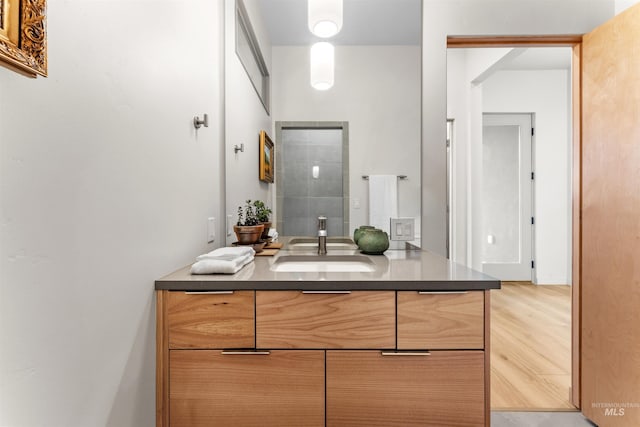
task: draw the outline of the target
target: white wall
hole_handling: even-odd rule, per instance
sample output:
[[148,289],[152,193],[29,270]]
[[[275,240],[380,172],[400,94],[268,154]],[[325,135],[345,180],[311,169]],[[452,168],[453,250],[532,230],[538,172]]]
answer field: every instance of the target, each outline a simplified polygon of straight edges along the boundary
[[450,204],[452,220],[450,224],[452,231],[453,239],[451,243],[451,259],[456,262],[467,265],[467,201],[469,149],[469,132],[470,84],[467,75],[467,61],[466,50],[456,49],[450,49],[447,54],[447,119],[453,119],[453,132],[451,148],[452,166],[451,180],[452,194],[453,198]]
[[[309,85],[309,47],[273,46],[273,121],[349,121],[349,144],[350,210],[351,236],[354,228],[368,223],[368,185],[361,175],[380,174],[408,175],[408,180],[399,182],[399,212],[401,216],[416,217],[416,228],[420,224],[420,48],[416,46],[335,46],[335,84],[329,91],[317,91]],[[360,200],[360,208],[355,208],[353,201]]]
[[535,235],[536,284],[570,284],[571,260],[571,223],[571,191],[569,121],[569,70],[538,70],[536,71],[498,71],[483,83],[483,112],[501,112],[534,113],[535,119],[534,156],[535,176],[534,215],[536,220]]
[[635,4],[638,3],[638,0],[615,0],[615,13],[616,15],[630,7]]
[[[154,426],[155,353],[154,280],[192,261],[195,256],[220,244],[206,245],[206,217],[221,217],[221,142],[222,7],[220,2],[193,0],[186,8],[183,1],[126,1],[92,2],[69,0],[48,3],[49,78],[29,79],[0,67],[0,426]],[[206,112],[211,116],[211,126],[195,131],[191,120]]]
[[614,0],[573,0],[553,1],[523,0],[519,1],[505,0],[486,1],[468,0],[431,0],[423,2],[423,67],[422,174],[422,247],[445,255],[446,223],[446,123],[447,114],[446,105],[447,88],[446,73],[446,35],[503,35],[578,34],[588,32],[614,15]]
[[[225,134],[226,213],[232,216],[232,226],[237,219],[237,208],[248,200],[262,200],[269,206],[273,208],[275,204],[273,185],[259,181],[258,155],[259,151],[259,130],[266,130],[273,140],[275,138],[272,132],[272,121],[259,98],[235,51],[235,0],[225,0]],[[256,0],[245,0],[245,6],[268,70],[271,74],[271,46]],[[244,144],[244,152],[234,153],[234,146]],[[233,233],[227,237],[227,245],[233,242],[237,239]]]

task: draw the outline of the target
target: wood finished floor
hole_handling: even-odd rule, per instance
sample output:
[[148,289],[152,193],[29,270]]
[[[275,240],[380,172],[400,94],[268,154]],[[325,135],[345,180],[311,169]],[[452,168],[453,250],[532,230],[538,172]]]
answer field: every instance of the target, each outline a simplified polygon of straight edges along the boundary
[[576,410],[569,400],[569,390],[571,382],[571,286],[554,285],[537,286],[527,282],[502,282],[502,289],[491,292],[491,406],[493,410],[534,410]]

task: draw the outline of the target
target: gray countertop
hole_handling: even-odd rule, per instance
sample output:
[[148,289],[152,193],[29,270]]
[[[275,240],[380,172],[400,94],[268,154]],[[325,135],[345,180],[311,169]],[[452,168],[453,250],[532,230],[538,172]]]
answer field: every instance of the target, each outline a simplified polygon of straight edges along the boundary
[[[303,255],[313,257],[318,257],[313,250],[302,251],[298,250],[290,251],[286,249],[286,239],[280,239],[285,241],[285,247],[274,256],[257,256],[254,261],[234,275],[219,274],[213,275],[190,275],[190,265],[155,281],[155,290],[181,290],[202,291],[254,289],[259,290],[405,290],[448,291],[500,289],[500,280],[452,262],[445,258],[427,251],[410,251],[388,250],[382,255],[372,255],[368,256],[375,266],[374,272],[276,272],[271,269],[278,257],[292,255]],[[329,250],[329,255],[343,255],[360,254],[357,250]]]

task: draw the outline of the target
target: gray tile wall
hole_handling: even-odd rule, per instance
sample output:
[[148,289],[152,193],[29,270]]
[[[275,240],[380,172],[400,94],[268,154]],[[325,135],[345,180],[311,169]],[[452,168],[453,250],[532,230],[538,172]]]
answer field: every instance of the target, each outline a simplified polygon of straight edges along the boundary
[[[313,236],[317,234],[317,217],[321,215],[327,216],[327,227],[329,236],[344,236],[343,158],[342,129],[287,129],[282,132],[281,142],[281,172],[279,186],[283,198],[281,215],[283,220],[282,234],[292,236]],[[313,178],[312,172],[315,165],[319,170],[318,178]]]

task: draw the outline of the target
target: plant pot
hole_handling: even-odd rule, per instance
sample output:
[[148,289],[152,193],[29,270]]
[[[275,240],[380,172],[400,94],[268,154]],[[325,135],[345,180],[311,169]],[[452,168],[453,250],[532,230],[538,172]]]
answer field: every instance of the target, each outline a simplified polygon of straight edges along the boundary
[[272,225],[272,222],[270,221],[268,222],[261,222],[260,225],[261,223],[264,227],[261,237],[259,237],[263,240],[266,240],[269,236],[268,234],[270,229]]
[[264,228],[265,227],[261,224],[254,226],[234,226],[234,231],[236,235],[238,240],[238,244],[242,245],[246,245],[255,243],[259,240],[261,235]]

